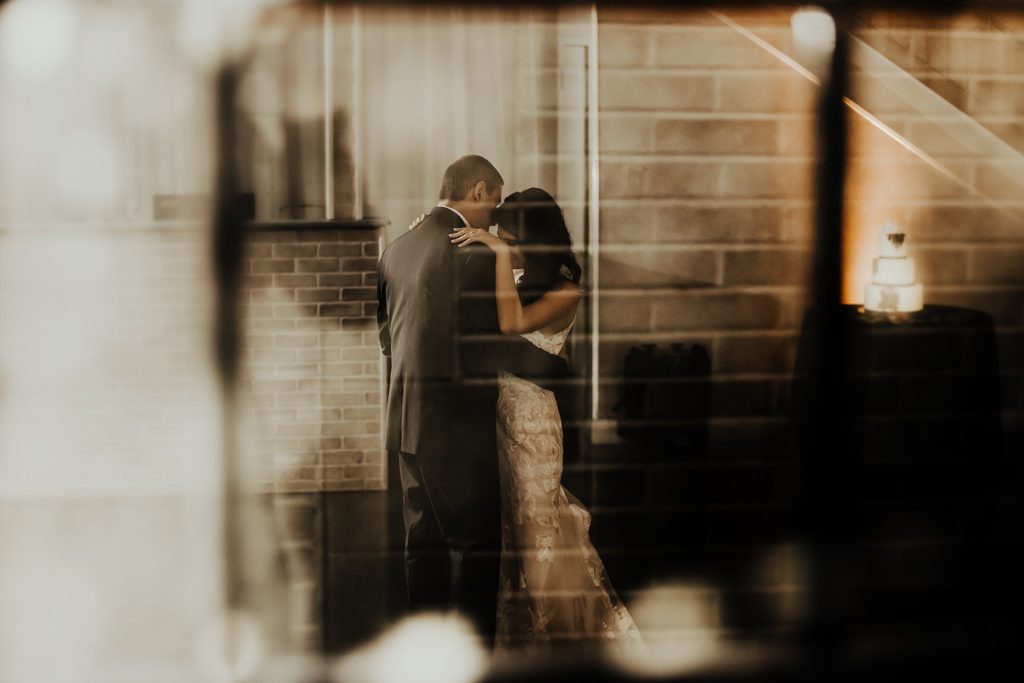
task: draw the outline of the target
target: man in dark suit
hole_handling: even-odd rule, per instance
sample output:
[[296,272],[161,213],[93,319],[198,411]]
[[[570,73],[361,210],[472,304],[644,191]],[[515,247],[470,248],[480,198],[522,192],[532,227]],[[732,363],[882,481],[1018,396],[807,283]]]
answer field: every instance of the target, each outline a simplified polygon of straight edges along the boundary
[[500,553],[500,504],[496,436],[497,373],[503,369],[539,382],[566,375],[565,362],[516,337],[501,337],[495,299],[495,262],[492,252],[478,243],[462,249],[451,245],[449,231],[461,227],[487,227],[501,196],[503,179],[485,158],[473,155],[459,158],[445,171],[439,202],[423,222],[391,243],[380,257],[378,324],[382,351],[392,361],[386,413],[386,449],[398,452],[403,498],[407,590],[411,610],[457,609],[472,620],[483,637],[493,643]]

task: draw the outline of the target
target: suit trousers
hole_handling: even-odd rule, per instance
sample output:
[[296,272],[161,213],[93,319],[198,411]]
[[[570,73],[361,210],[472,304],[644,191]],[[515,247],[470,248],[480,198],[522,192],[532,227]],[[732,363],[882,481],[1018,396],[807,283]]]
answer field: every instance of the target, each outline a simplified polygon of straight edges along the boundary
[[[415,454],[399,453],[400,474],[403,491],[403,514],[406,532],[405,551],[405,570],[410,611],[456,610],[471,621],[478,633],[490,647],[494,643],[501,544],[500,507],[496,452],[492,455],[485,450],[473,458],[455,457],[441,450],[427,449]],[[459,445],[449,443],[449,450]]]

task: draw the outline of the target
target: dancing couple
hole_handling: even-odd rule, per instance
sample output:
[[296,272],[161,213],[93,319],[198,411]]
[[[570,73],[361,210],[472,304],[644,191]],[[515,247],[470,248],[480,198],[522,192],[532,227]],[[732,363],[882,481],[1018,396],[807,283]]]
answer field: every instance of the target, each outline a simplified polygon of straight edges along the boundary
[[[568,375],[566,344],[581,297],[581,269],[571,251],[571,240],[561,209],[550,195],[537,187],[513,193],[502,202],[503,178],[489,161],[471,154],[450,164],[441,182],[440,203],[383,251],[380,261],[378,320],[381,346],[391,365],[386,414],[386,448],[398,453],[406,533],[405,564],[409,604],[413,611],[455,609],[472,620],[481,637],[502,651],[553,651],[603,642],[626,646],[640,641],[634,622],[609,583],[604,567],[589,539],[590,514],[561,484],[563,450],[562,421],[553,388]],[[517,284],[513,270],[523,270]]]

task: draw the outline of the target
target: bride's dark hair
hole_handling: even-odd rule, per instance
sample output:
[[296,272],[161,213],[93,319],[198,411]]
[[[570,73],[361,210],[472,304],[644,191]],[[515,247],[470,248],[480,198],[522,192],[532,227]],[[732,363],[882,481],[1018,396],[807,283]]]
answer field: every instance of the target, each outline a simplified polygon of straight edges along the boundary
[[536,300],[555,287],[561,279],[579,283],[582,271],[571,250],[572,244],[562,211],[551,195],[539,188],[530,188],[509,195],[495,211],[494,216],[496,223],[517,237],[524,257],[524,272],[519,284],[520,297],[524,305]]

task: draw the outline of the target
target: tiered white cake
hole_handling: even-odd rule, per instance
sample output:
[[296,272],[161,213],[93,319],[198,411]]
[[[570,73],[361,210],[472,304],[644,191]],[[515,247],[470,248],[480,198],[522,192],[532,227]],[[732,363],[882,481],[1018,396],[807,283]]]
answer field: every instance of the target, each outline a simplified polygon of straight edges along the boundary
[[921,310],[923,306],[922,286],[916,283],[914,259],[907,255],[906,236],[895,223],[889,222],[883,226],[880,236],[880,256],[873,260],[873,279],[865,288],[865,309],[873,312],[907,313]]

